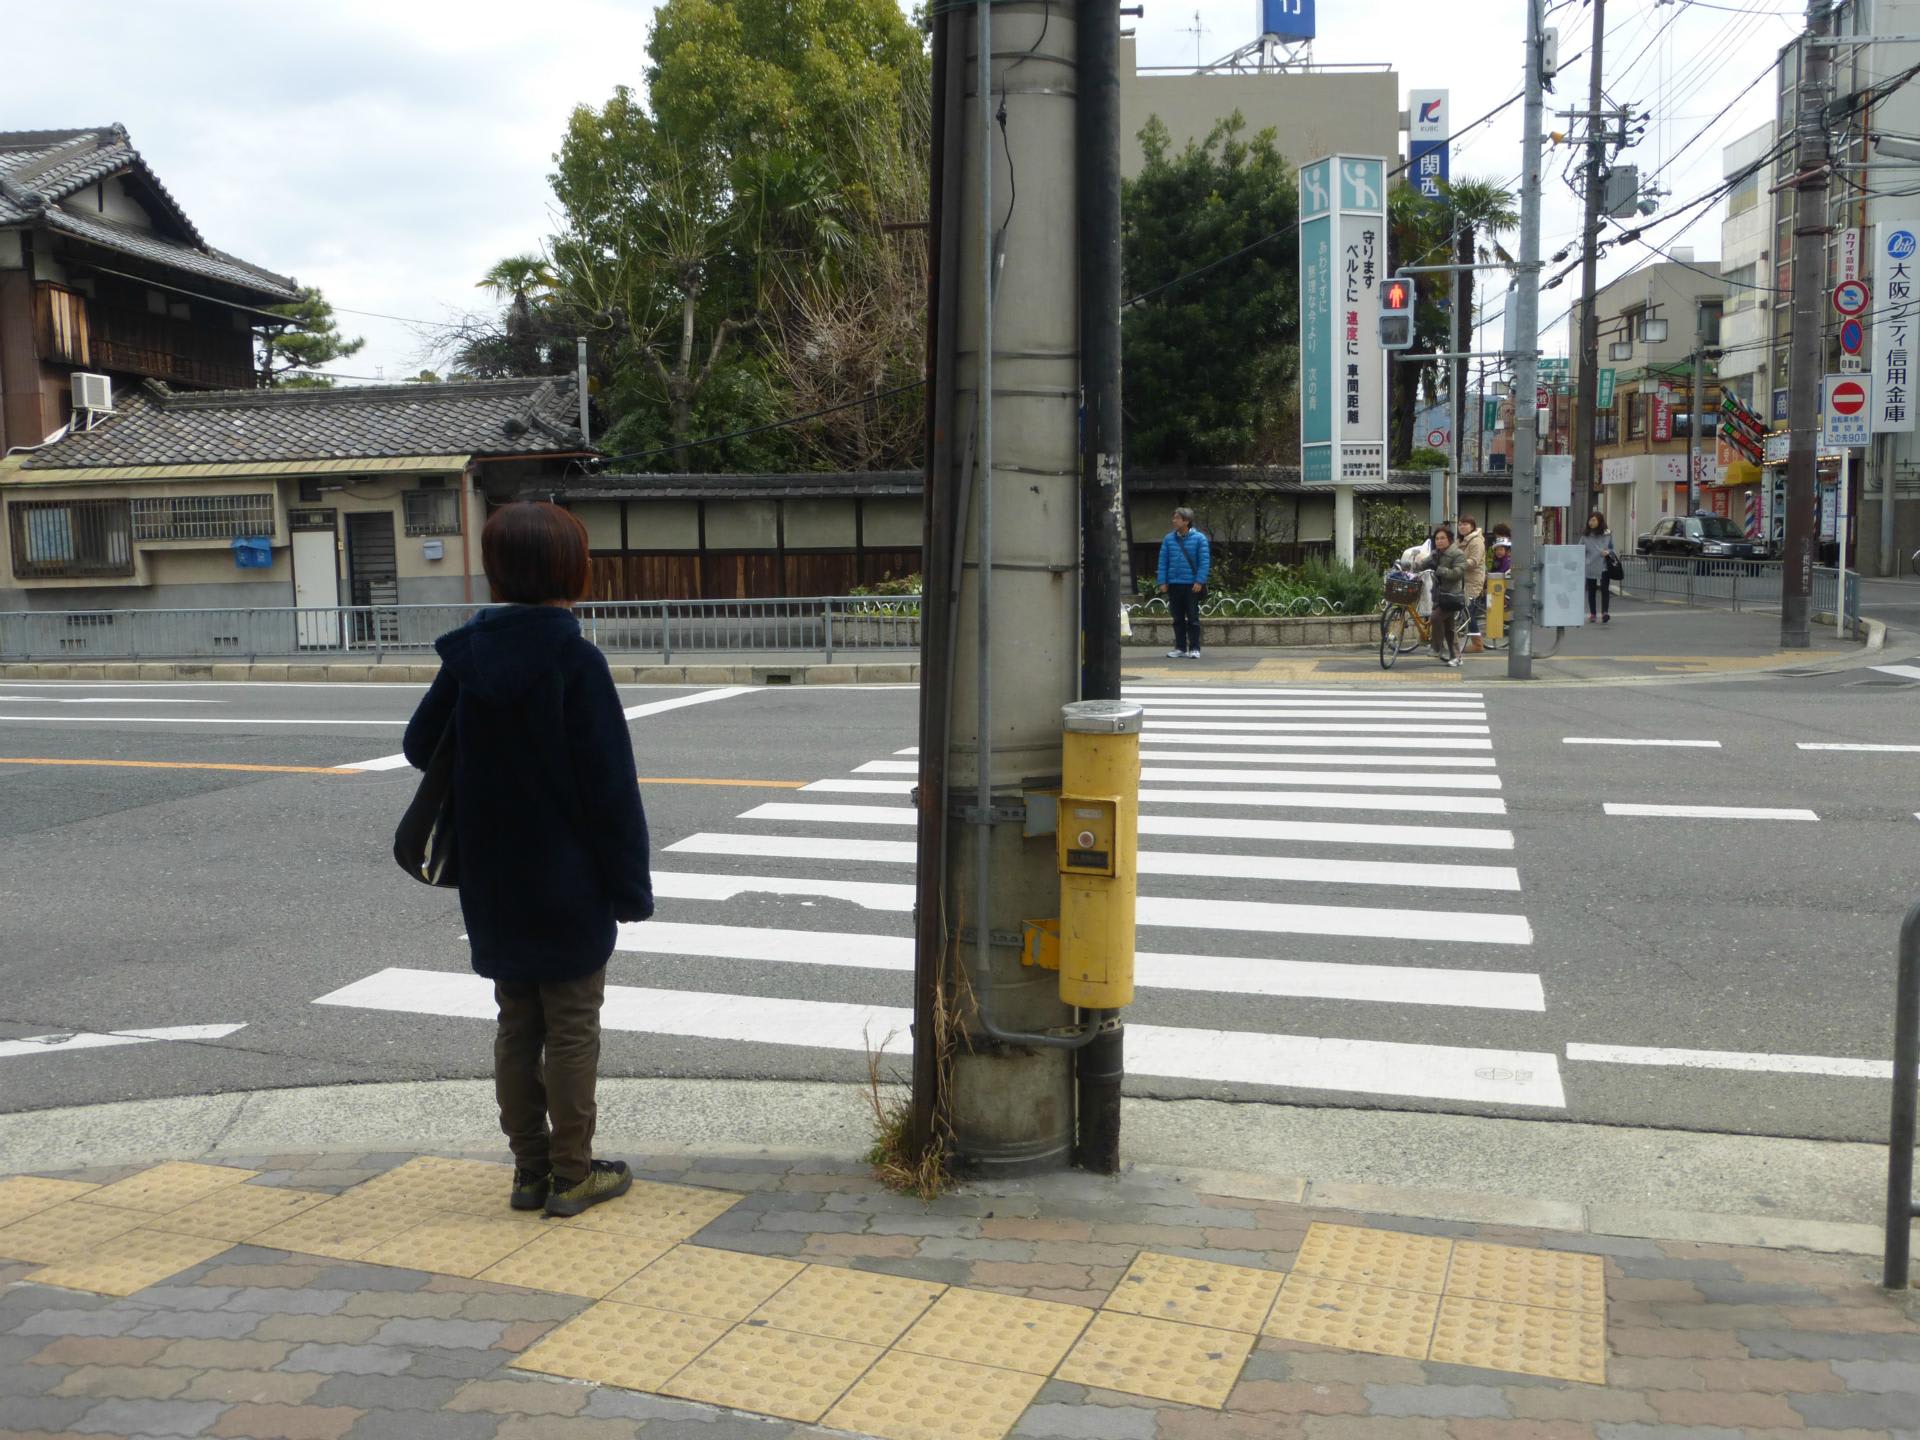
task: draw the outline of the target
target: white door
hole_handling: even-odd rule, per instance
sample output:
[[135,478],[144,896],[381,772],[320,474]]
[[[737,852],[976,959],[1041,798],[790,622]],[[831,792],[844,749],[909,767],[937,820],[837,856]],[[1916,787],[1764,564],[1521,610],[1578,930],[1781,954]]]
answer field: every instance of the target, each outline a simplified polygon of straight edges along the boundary
[[295,530],[292,535],[295,605],[300,612],[295,620],[300,649],[338,649],[341,638],[339,581],[335,530]]

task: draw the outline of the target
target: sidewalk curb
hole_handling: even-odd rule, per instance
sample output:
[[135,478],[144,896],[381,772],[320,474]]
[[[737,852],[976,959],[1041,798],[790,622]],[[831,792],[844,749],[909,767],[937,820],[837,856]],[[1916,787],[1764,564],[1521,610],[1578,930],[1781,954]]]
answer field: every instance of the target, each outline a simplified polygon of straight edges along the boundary
[[[429,684],[438,672],[438,663],[380,662],[339,663],[178,661],[174,662],[16,662],[0,664],[0,680],[124,681],[159,681],[355,683]],[[907,661],[834,663],[801,662],[790,665],[771,663],[610,664],[615,683],[646,685],[817,685],[918,684],[918,660]]]
[[[261,1153],[396,1152],[454,1154],[503,1154],[488,1080],[446,1080],[253,1091],[81,1106],[0,1115],[0,1175]],[[1122,1175],[1176,1181],[1222,1196],[1448,1223],[1516,1226],[1598,1237],[1670,1240],[1856,1255],[1880,1255],[1883,1238],[1880,1225],[1774,1214],[1705,1212],[1604,1199],[1566,1200],[1431,1186],[1401,1185],[1182,1164],[1177,1153],[1198,1130],[1193,1107],[1215,1104],[1241,1121],[1249,1107],[1206,1102],[1128,1099],[1131,1154]],[[600,1138],[608,1151],[732,1158],[847,1159],[861,1155],[870,1143],[867,1087],[861,1084],[732,1080],[602,1080]],[[1398,1112],[1382,1122],[1402,1130],[1430,1120],[1443,1147],[1476,1143],[1461,1137],[1479,1126],[1501,1136],[1540,1130],[1537,1122]],[[1791,1148],[1783,1163],[1805,1166],[1807,1145],[1872,1151],[1884,1166],[1884,1148],[1851,1142],[1757,1141]],[[1630,1144],[1649,1136],[1660,1150],[1741,1138],[1634,1130]],[[979,1181],[968,1188],[988,1195],[1024,1193],[1032,1180]],[[1282,1123],[1298,1124],[1304,1108],[1273,1106]],[[1587,1132],[1613,1129],[1566,1122]]]

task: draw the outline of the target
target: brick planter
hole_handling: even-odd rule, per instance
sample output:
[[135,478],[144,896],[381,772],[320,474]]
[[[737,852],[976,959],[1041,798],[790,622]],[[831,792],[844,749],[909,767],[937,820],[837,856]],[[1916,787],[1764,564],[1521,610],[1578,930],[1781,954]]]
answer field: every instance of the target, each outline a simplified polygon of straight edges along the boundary
[[[1202,619],[1202,639],[1204,645],[1267,648],[1305,648],[1366,645],[1378,641],[1379,621],[1377,613],[1358,616],[1338,615],[1299,617]],[[1122,643],[1136,647],[1164,648],[1172,644],[1172,625],[1169,619],[1135,617],[1132,622],[1132,638]]]

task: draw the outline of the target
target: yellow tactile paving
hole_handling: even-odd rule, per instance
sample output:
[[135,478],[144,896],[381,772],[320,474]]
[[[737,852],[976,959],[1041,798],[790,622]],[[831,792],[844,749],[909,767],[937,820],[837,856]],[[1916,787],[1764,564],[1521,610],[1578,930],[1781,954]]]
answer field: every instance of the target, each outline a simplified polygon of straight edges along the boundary
[[824,1425],[888,1440],[999,1440],[1011,1430],[1046,1380],[1043,1376],[894,1350],[881,1358],[825,1416]]
[[1294,1262],[1293,1272],[1324,1279],[1440,1295],[1444,1288],[1453,1242],[1444,1238],[1316,1222],[1311,1226]]
[[951,1289],[898,1341],[899,1350],[975,1365],[1018,1370],[1044,1376],[1050,1374],[1096,1314],[1086,1307],[967,1289]]
[[1462,1241],[1456,1243],[1445,1289],[1447,1295],[1557,1309],[1604,1312],[1606,1306],[1604,1266],[1600,1256]]
[[1223,1406],[1255,1341],[1252,1335],[1112,1312],[1101,1312],[1055,1373],[1058,1380],[1217,1409]]
[[666,1241],[669,1245],[689,1238],[735,1205],[741,1199],[738,1193],[634,1180],[629,1193],[615,1200],[603,1203],[563,1222],[569,1225]]
[[510,1362],[515,1368],[651,1392],[660,1392],[669,1380],[729,1330],[727,1322],[607,1301],[593,1305]]
[[98,1185],[80,1182],[24,1176],[0,1180],[0,1227],[7,1225],[99,1189]]
[[1595,1384],[1605,1384],[1605,1317],[1598,1313],[1550,1309],[1448,1296],[1442,1299],[1430,1354],[1431,1360]]
[[743,1320],[778,1290],[806,1269],[805,1264],[787,1259],[685,1245],[670,1250],[609,1294],[608,1299],[701,1315],[732,1322]]
[[754,1311],[747,1323],[883,1347],[893,1344],[947,1288],[943,1285],[883,1274],[811,1265]]
[[345,1194],[253,1236],[250,1243],[264,1247],[345,1260],[358,1260],[378,1244],[397,1236],[418,1223],[420,1217],[396,1205],[365,1202],[356,1198],[357,1191]]
[[1107,1310],[1258,1334],[1286,1275],[1282,1273],[1142,1251],[1102,1306]]
[[734,1328],[661,1388],[663,1394],[809,1423],[818,1421],[884,1352],[879,1346],[755,1326],[751,1322]]
[[434,1157],[419,1157],[360,1184],[348,1193],[363,1202],[390,1202],[410,1208],[416,1214],[451,1211],[490,1217],[510,1218],[519,1213],[538,1221],[538,1212],[512,1212],[508,1205],[513,1173],[511,1165]]
[[1287,1279],[1262,1333],[1276,1338],[1375,1354],[1421,1359],[1427,1356],[1439,1303],[1439,1296],[1374,1286],[1354,1285],[1302,1275],[1297,1270]]
[[148,1229],[133,1229],[93,1246],[68,1259],[30,1273],[25,1279],[34,1283],[119,1296],[131,1295],[230,1249],[233,1242]]
[[181,1208],[227,1186],[237,1185],[257,1175],[258,1171],[230,1167],[181,1162],[165,1162],[94,1191],[82,1198],[82,1203],[98,1204],[156,1214],[164,1214]]
[[555,1225],[494,1265],[480,1271],[477,1277],[491,1282],[600,1300],[668,1250],[666,1242]]
[[449,1212],[430,1217],[374,1247],[361,1256],[362,1262],[471,1278],[528,1244],[538,1234],[523,1223],[510,1219],[489,1219],[467,1214]]
[[226,1187],[169,1214],[153,1217],[147,1228],[173,1233],[238,1243],[332,1200],[333,1195],[274,1186],[242,1185]]
[[91,1247],[146,1224],[153,1217],[145,1212],[89,1204],[78,1198],[41,1211],[0,1229],[0,1259],[52,1264],[86,1252]]

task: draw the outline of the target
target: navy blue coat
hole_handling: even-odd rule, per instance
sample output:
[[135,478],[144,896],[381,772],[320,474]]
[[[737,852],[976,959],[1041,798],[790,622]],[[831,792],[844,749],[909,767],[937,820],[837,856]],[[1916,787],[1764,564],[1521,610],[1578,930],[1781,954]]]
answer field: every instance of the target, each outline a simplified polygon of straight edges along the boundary
[[436,642],[443,666],[405,731],[404,751],[411,764],[424,770],[448,723],[455,725],[454,810],[460,897],[476,972],[488,978],[513,982],[564,982],[603,968],[613,950],[617,922],[646,920],[653,914],[648,835],[627,723],[604,656],[582,636],[575,616],[560,607],[510,605],[489,609]]

